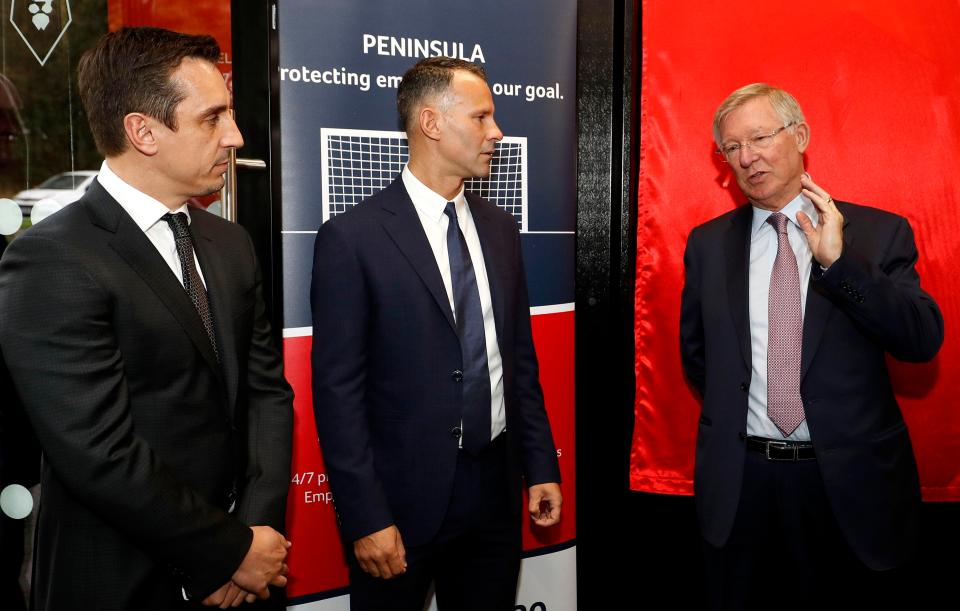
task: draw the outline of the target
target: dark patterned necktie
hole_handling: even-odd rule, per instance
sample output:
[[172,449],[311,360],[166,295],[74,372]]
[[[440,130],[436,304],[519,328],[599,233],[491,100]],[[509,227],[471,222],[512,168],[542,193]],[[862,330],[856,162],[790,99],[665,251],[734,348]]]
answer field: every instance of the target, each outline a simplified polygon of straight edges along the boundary
[[489,444],[491,432],[491,398],[489,373],[486,350],[486,342],[482,310],[476,276],[467,245],[458,223],[454,202],[447,202],[444,213],[449,219],[447,234],[447,248],[450,265],[455,311],[457,332],[461,347],[463,365],[462,382],[464,404],[462,413],[463,431],[462,448],[475,455]]
[[200,317],[218,362],[220,362],[220,357],[215,336],[213,320],[206,291],[195,262],[192,242],[187,215],[183,212],[174,214],[168,213],[162,217],[169,225],[175,238],[177,252],[181,265],[184,289],[190,298]]
[[777,253],[770,279],[768,302],[767,398],[767,414],[784,436],[792,434],[805,418],[800,390],[802,335],[802,316],[798,267],[796,257],[790,244],[787,232],[788,217],[780,213],[774,213],[766,220],[777,230],[778,244]]

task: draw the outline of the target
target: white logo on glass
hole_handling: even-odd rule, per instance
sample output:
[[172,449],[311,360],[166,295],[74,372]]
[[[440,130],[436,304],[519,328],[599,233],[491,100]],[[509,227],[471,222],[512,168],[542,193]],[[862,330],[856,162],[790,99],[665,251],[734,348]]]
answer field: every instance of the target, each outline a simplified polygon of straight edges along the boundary
[[10,22],[41,66],[45,64],[72,22],[72,14],[69,0],[10,0]]
[[50,21],[49,14],[53,11],[52,0],[34,0],[33,4],[29,4],[28,11],[33,15],[32,19],[33,25],[39,30],[45,30]]

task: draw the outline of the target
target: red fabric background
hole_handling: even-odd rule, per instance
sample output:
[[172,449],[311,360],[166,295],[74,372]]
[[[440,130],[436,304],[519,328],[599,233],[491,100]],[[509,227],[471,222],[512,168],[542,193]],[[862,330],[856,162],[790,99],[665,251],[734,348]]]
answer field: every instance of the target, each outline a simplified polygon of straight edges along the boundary
[[736,3],[647,1],[642,6],[641,134],[636,287],[636,422],[631,460],[631,485],[635,490],[691,495],[696,423],[699,406],[682,373],[679,354],[679,301],[683,278],[682,253],[690,229],[744,201],[725,165],[712,153],[711,116],[728,93],[747,83],[763,81],[785,88],[798,98],[811,128],[812,138],[805,165],[815,181],[838,199],[876,206],[906,216],[914,229],[921,258],[917,267],[924,287],[938,301],[946,322],[946,341],[937,359],[923,366],[891,362],[896,390],[914,442],[925,500],[960,500],[960,341],[952,325],[958,318],[960,278],[949,262],[960,260],[960,243],[955,230],[960,199],[960,5],[954,0],[926,0],[916,3],[822,0],[794,3],[748,1]]

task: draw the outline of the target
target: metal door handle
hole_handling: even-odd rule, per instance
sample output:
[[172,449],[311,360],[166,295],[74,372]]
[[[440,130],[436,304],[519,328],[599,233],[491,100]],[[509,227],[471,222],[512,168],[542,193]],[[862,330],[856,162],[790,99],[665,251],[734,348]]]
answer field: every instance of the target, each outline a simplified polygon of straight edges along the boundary
[[236,195],[237,173],[237,168],[239,167],[248,169],[265,170],[267,166],[265,161],[260,159],[238,158],[235,149],[231,149],[229,153],[228,166],[225,176],[224,186],[221,190],[221,216],[225,219],[232,222],[237,222],[237,199]]

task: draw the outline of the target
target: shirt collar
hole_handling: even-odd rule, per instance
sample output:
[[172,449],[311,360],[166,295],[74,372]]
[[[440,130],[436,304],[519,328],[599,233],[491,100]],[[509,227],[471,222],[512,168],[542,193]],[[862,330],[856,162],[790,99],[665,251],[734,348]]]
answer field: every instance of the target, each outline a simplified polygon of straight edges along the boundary
[[[817,210],[811,201],[801,193],[798,195],[779,211],[787,217],[799,229],[799,224],[796,218],[797,212],[802,211],[808,215],[814,226],[818,226],[819,216]],[[766,221],[773,212],[753,205],[752,230],[751,237],[755,238],[760,230],[769,225]]]
[[[420,214],[427,218],[440,222],[444,214],[447,200],[425,185],[409,170],[409,166],[405,166],[401,175],[405,187],[409,196]],[[464,193],[464,186],[462,185],[454,200],[459,217],[466,204]]]
[[[162,203],[127,183],[111,170],[106,160],[104,160],[97,178],[102,187],[114,198],[133,220],[141,230],[145,232],[158,222],[163,216],[172,211]],[[191,219],[188,207],[185,202],[180,208],[176,209],[173,213],[184,212],[187,216],[189,224]]]

